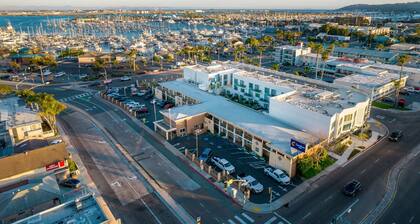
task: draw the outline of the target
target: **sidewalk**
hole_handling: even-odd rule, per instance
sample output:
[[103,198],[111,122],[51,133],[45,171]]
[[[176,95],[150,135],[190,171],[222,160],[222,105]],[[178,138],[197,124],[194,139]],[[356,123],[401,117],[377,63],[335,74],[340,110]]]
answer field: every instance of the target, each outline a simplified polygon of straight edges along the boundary
[[[372,136],[367,141],[363,141],[359,139],[355,140],[352,139],[352,144],[341,156],[331,152],[329,152],[337,161],[317,175],[305,181],[289,192],[285,195],[270,204],[269,203],[261,204],[257,204],[250,202],[245,203],[243,208],[248,211],[256,213],[270,213],[295,200],[300,196],[310,189],[311,186],[320,179],[328,175],[333,171],[338,168],[344,166],[353,159],[357,157],[357,156],[352,157],[349,161],[349,158],[354,149],[359,149],[362,151],[368,150],[373,146],[385,138],[378,139],[378,136],[386,136],[389,130],[382,124],[376,120],[372,119],[369,119],[368,122],[371,126],[372,132]],[[360,145],[364,147],[364,149],[360,149]],[[355,139],[357,137],[352,137]]]
[[66,146],[67,150],[71,153],[72,159],[77,165],[79,169],[80,173],[79,177],[78,178],[84,186],[86,186],[89,192],[92,192],[94,197],[95,197],[99,206],[100,206],[104,213],[110,221],[110,223],[120,223],[120,220],[116,220],[109,207],[101,195],[97,187],[93,181],[88,173],[86,168],[79,155],[76,149],[72,146],[69,138],[59,122],[57,122],[57,127],[62,138],[64,142],[66,142],[67,148]]

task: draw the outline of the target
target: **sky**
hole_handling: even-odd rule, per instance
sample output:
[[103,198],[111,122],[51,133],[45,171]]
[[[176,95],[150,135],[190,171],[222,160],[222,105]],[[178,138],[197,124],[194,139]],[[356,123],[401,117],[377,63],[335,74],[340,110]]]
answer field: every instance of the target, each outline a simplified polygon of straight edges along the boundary
[[226,0],[146,0],[0,0],[0,10],[2,8],[6,9],[12,7],[26,7],[30,6],[41,7],[62,7],[66,6],[77,7],[146,7],[196,8],[265,8],[288,9],[333,9],[348,5],[361,3],[370,4],[395,3],[400,2],[406,2],[411,0],[327,0]]

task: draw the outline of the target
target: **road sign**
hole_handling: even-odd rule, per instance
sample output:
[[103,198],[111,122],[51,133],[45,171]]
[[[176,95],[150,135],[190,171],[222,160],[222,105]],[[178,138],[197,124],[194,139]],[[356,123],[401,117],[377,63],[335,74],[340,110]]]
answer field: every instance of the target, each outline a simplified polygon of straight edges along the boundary
[[298,150],[302,152],[305,152],[306,148],[306,144],[305,144],[293,139],[291,139],[290,146],[293,148]]

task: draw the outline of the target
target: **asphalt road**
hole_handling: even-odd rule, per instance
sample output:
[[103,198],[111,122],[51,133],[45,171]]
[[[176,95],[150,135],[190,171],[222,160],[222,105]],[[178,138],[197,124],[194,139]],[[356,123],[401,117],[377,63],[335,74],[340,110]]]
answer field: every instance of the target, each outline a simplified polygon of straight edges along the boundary
[[394,198],[389,207],[385,211],[377,222],[377,223],[390,224],[416,223],[420,223],[420,204],[419,206],[420,198],[419,188],[420,184],[420,154],[404,167],[400,174],[398,183],[397,192]]
[[169,210],[154,194],[151,189],[147,189],[143,184],[140,177],[131,169],[129,164],[122,159],[122,156],[107,142],[109,141],[94,124],[80,113],[69,109],[59,116],[59,120],[70,139],[71,144],[74,146],[101,194],[116,217],[121,219],[123,223],[138,223],[141,219],[141,223],[177,223],[177,219],[172,214]]
[[[322,178],[313,185],[311,190],[290,204],[288,208],[282,208],[277,212],[293,223],[327,223],[331,222],[332,218],[342,213],[351,207],[351,212],[345,215],[343,218],[351,223],[358,223],[374,208],[384,195],[387,178],[390,171],[393,166],[416,147],[420,142],[419,135],[420,137],[420,119],[417,113],[396,113],[379,110],[373,110],[372,116],[378,118],[389,127],[390,131],[397,129],[403,130],[405,135],[402,141],[397,143],[392,143],[385,139],[364,153],[354,159],[355,160],[345,166],[334,171],[326,177]],[[353,179],[356,179],[362,182],[363,190],[357,196],[353,198],[345,196],[341,193],[342,186]],[[411,200],[402,198],[403,202]]]

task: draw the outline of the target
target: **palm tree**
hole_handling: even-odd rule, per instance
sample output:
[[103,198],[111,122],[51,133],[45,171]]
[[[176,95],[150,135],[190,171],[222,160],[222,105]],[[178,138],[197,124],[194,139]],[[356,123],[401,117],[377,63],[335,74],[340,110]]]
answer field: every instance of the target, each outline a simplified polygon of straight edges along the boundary
[[272,69],[276,71],[279,71],[280,67],[280,64],[277,63],[272,65]]
[[310,42],[309,45],[311,48],[316,54],[316,60],[315,75],[315,79],[317,79],[318,70],[319,56],[323,50],[323,45],[319,43]]
[[130,61],[131,66],[132,64],[133,72],[135,72],[137,67],[136,65],[137,55],[137,50],[135,49],[131,49],[129,53],[128,54]]
[[324,75],[326,62],[329,58],[330,52],[327,50],[326,50],[322,52],[321,55],[321,59],[323,63],[323,67],[321,73],[321,80],[322,80]]
[[395,82],[394,83],[396,89],[395,92],[395,107],[397,107],[399,100],[399,95],[402,84],[402,76],[404,65],[410,61],[410,56],[405,54],[398,57],[398,65],[400,65],[399,81]]
[[266,47],[262,45],[258,45],[260,46],[257,46],[257,49],[259,53],[259,67],[261,67],[262,63],[262,59],[263,53]]
[[217,47],[218,59],[220,62],[220,52],[224,50],[222,49],[224,49],[226,45],[225,42],[221,41],[216,44]]

